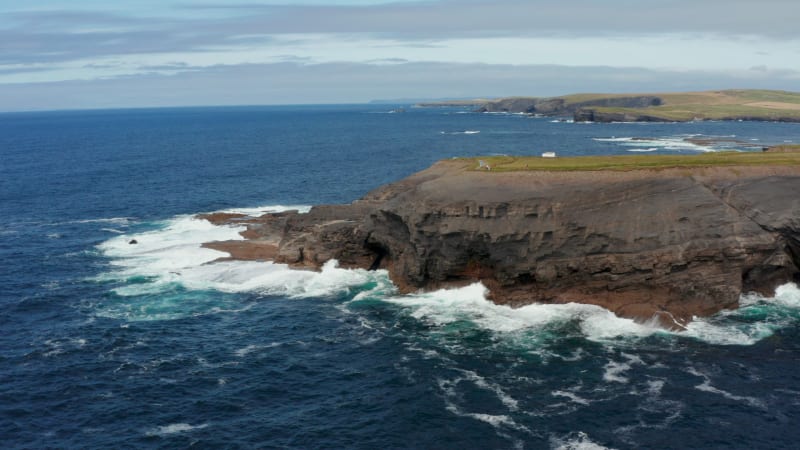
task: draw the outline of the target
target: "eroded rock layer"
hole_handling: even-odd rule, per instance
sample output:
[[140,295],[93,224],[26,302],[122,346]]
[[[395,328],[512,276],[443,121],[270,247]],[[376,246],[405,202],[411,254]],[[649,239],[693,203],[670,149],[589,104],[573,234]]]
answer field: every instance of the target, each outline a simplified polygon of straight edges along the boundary
[[655,316],[669,324],[735,307],[742,292],[753,291],[770,294],[776,285],[797,279],[800,257],[800,167],[750,167],[584,172],[544,172],[530,171],[499,173],[469,170],[461,161],[445,161],[403,180],[378,189],[350,205],[315,206],[308,214],[284,213],[256,218],[210,217],[220,223],[238,221],[247,225],[246,242],[212,243],[207,245],[247,259],[267,259],[313,270],[333,258],[345,267],[384,268],[402,292],[462,285],[480,280],[490,289],[492,301],[518,306],[535,302],[579,302],[601,305],[620,315],[645,319]]

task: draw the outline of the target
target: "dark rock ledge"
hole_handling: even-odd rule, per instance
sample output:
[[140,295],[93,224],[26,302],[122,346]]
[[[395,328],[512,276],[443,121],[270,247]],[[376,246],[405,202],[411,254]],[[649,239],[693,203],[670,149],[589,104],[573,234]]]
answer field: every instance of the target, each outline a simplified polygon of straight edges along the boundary
[[741,293],[751,291],[772,295],[775,286],[798,279],[800,256],[800,166],[742,167],[586,172],[488,172],[468,170],[463,161],[444,161],[401,181],[381,187],[352,204],[316,206],[307,214],[292,212],[249,218],[233,215],[208,215],[203,217],[216,223],[247,224],[246,241],[212,242],[206,246],[229,252],[234,259],[269,259],[300,268],[317,269],[328,260],[337,259],[342,267],[371,269],[385,268],[402,293],[464,285],[480,280],[489,288],[492,302],[517,306],[538,302],[551,303],[580,302],[603,306],[622,316],[645,320],[656,317],[667,327],[736,306]]

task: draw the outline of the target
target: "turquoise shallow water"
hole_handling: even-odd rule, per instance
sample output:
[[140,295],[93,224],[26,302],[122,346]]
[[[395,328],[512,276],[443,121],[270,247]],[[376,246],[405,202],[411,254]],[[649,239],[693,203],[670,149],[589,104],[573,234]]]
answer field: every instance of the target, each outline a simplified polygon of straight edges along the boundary
[[744,296],[742,309],[695,322],[687,333],[673,334],[621,319],[599,308],[581,305],[538,305],[512,310],[486,302],[482,285],[409,296],[397,296],[385,273],[341,270],[331,263],[320,273],[299,272],[268,263],[202,264],[219,256],[198,246],[203,241],[237,236],[237,231],[191,219],[196,212],[237,209],[248,213],[354,200],[380,184],[401,178],[445,157],[494,153],[624,154],[634,150],[658,153],[715,151],[683,141],[686,136],[726,136],[751,146],[800,140],[797,125],[768,123],[576,124],[504,115],[468,114],[453,109],[417,110],[391,115],[384,106],[177,109],[11,114],[0,115],[0,381],[0,436],[5,448],[80,447],[461,448],[795,448],[800,401],[799,356],[800,290],[789,284],[772,297]]

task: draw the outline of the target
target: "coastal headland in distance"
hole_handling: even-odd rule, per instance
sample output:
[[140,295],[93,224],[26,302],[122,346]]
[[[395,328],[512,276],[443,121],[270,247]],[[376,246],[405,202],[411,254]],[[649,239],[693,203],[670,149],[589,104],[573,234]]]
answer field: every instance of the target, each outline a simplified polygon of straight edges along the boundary
[[532,114],[548,116],[572,116],[575,121],[596,122],[681,122],[701,120],[738,120],[800,122],[800,93],[774,90],[733,89],[713,91],[670,93],[617,94],[576,94],[554,97],[511,97],[489,100],[480,99],[419,103],[421,107],[454,106],[472,107],[479,112],[499,112]]

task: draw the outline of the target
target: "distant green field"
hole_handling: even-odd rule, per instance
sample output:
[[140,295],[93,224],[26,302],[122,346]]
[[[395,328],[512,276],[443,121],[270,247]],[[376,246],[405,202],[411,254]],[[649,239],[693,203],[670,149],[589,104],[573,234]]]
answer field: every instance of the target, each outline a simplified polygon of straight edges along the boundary
[[[645,93],[611,94],[583,93],[547,98],[525,97],[510,97],[484,102],[484,106],[507,112],[530,112],[537,108],[537,103],[546,105],[543,109],[545,114],[554,115],[569,115],[581,110],[584,114],[592,111],[595,115],[584,115],[584,120],[607,121],[637,121],[642,120],[653,121],[732,120],[755,120],[800,122],[800,93],[769,90],[720,90],[714,91],[671,93]],[[437,102],[422,104],[426,106],[451,106],[480,105],[481,99],[467,101]],[[656,106],[652,106],[648,99],[661,102]]]
[[[781,91],[757,90],[725,90],[704,92],[651,94],[662,99],[664,103],[659,106],[640,108],[594,107],[590,108],[598,113],[611,113],[637,115],[644,114],[667,121],[714,120],[746,119],[769,120],[800,120],[800,93]],[[576,98],[579,102],[588,96],[566,96],[566,99]],[[606,98],[618,97],[618,95],[611,95]]]
[[800,165],[800,152],[777,153],[753,152],[716,152],[694,155],[635,155],[613,156],[560,157],[556,158],[500,156],[473,158],[460,158],[459,161],[469,162],[472,170],[486,170],[479,167],[479,161],[483,161],[490,166],[492,172],[526,171],[596,171],[601,170],[624,171],[647,169],[655,170],[673,168],[691,168],[725,166],[758,166],[781,165]]

